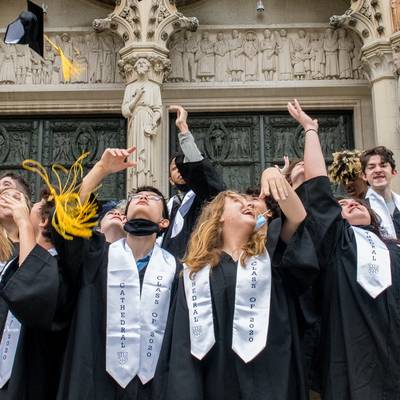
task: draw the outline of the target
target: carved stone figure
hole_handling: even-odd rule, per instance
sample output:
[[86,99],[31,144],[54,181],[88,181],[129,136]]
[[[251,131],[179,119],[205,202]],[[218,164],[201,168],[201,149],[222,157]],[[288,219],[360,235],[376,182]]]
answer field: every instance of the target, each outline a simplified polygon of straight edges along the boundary
[[195,56],[195,61],[197,61],[197,77],[203,82],[210,81],[214,78],[215,74],[214,44],[209,38],[208,32],[203,32],[201,41],[200,41],[198,50]]
[[198,42],[194,36],[192,36],[192,32],[186,30],[185,34],[184,47],[183,61],[184,73],[184,80],[187,82],[196,82],[196,74],[195,55],[199,48]]
[[88,67],[87,52],[87,48],[86,43],[83,37],[77,37],[75,41],[73,46],[74,54],[73,63],[75,68],[75,72],[71,78],[72,83],[88,83]]
[[[71,36],[67,33],[62,33],[60,37],[61,39],[60,46],[63,52],[65,57],[72,62],[74,54],[73,45],[71,40]],[[69,74],[64,75],[64,83],[69,83],[71,80],[71,71],[69,71]],[[62,67],[67,68],[67,65]]]
[[351,37],[347,33],[346,29],[338,29],[338,50],[339,72],[339,77],[342,79],[349,79],[353,78],[352,58],[353,54],[354,47],[354,43]]
[[293,44],[291,39],[287,37],[287,32],[285,29],[281,29],[279,33],[278,42],[278,53],[279,75],[279,80],[290,80],[293,78],[292,61],[291,61],[293,50]]
[[100,83],[102,79],[102,51],[101,44],[97,33],[93,33],[88,35],[87,35],[86,39],[87,43],[88,53],[88,83]]
[[174,35],[171,42],[169,52],[169,56],[171,63],[171,72],[168,79],[172,82],[181,82],[184,80],[183,65],[183,56],[184,48],[182,38],[178,35]]
[[362,45],[361,40],[356,33],[353,36],[354,49],[353,50],[352,64],[353,78],[356,79],[362,79],[363,77],[362,67],[361,60],[361,51]]
[[228,58],[229,48],[228,43],[225,41],[223,32],[219,32],[217,35],[217,40],[214,44],[215,62],[215,81],[227,81],[228,62]]
[[264,38],[260,44],[260,50],[262,53],[262,71],[264,74],[266,80],[273,80],[276,70],[276,64],[277,47],[278,45],[270,30],[266,29],[263,34]]
[[400,0],[391,0],[392,14],[393,28],[394,32],[396,32],[400,30]]
[[245,81],[253,81],[257,80],[258,68],[258,56],[257,58],[259,48],[257,38],[255,32],[247,32],[246,37],[244,44],[243,51],[245,58]]
[[310,51],[311,61],[312,79],[323,79],[325,75],[325,66],[326,62],[325,53],[323,46],[323,41],[318,33],[312,33],[311,36]]
[[237,30],[232,30],[232,39],[230,39],[228,44],[229,46],[229,68],[231,73],[231,77],[232,81],[237,82],[242,81],[242,77],[244,72],[244,63],[243,44],[243,40]]
[[298,35],[300,36],[295,40],[294,47],[293,64],[294,74],[295,79],[311,79],[311,70],[310,41],[309,37],[304,30],[299,30]]
[[26,83],[27,84],[32,84],[31,68],[32,70],[32,59],[31,50],[28,45],[16,45],[16,73],[17,83],[22,84]]
[[11,45],[4,44],[3,41],[0,41],[0,48],[2,48],[3,57],[2,62],[0,66],[0,83],[5,84],[15,84],[16,82],[15,65],[16,57],[16,51],[15,46]]
[[116,55],[113,38],[111,35],[103,35],[100,39],[102,50],[102,57],[101,80],[102,83],[112,83],[114,80],[114,76],[115,72],[114,70],[116,62]]
[[324,41],[324,47],[326,58],[326,66],[325,77],[328,79],[334,79],[339,77],[338,49],[338,40],[337,33],[334,29],[330,28],[326,30]]
[[135,62],[133,69],[137,72],[138,80],[126,86],[122,108],[122,113],[128,120],[128,138],[133,138],[133,142],[127,145],[135,145],[137,149],[135,154],[136,158],[137,166],[136,172],[138,180],[137,185],[149,185],[154,184],[156,179],[154,175],[157,154],[155,148],[153,139],[158,133],[161,120],[162,106],[160,89],[159,85],[149,80],[149,74],[151,66],[150,62],[146,58],[141,58]]
[[212,153],[211,158],[216,160],[220,160],[222,158],[223,154],[224,142],[226,138],[225,132],[219,127],[217,125],[214,130],[212,132],[209,138],[211,142]]
[[42,59],[37,53],[33,52],[32,53],[32,62],[31,66],[32,66],[31,72],[32,70],[32,83],[35,84],[41,84],[43,81],[43,64]]

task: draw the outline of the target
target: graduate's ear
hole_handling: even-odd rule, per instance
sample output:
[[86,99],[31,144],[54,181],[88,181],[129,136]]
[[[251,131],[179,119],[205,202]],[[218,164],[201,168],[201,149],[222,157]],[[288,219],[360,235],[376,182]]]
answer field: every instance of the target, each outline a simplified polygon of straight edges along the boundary
[[162,230],[167,229],[170,224],[170,221],[167,219],[162,219],[159,223],[159,228]]
[[47,227],[47,226],[49,222],[49,218],[42,218],[40,223],[39,224],[39,228],[43,229],[43,228]]
[[361,174],[361,178],[366,182],[368,182],[365,172],[363,171]]
[[397,171],[396,169],[392,169],[392,176],[396,176],[398,172]]

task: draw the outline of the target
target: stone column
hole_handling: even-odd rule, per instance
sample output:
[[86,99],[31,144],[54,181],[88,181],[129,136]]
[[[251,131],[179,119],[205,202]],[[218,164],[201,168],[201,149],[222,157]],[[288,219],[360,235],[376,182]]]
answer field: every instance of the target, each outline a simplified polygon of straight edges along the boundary
[[[399,105],[398,100],[397,81],[395,73],[392,47],[389,41],[380,41],[364,46],[362,50],[363,58],[362,58],[364,69],[371,83],[375,130],[375,141],[376,145],[383,145],[391,149],[394,153],[396,162],[400,165]],[[397,177],[395,184],[395,191],[400,191],[400,181]]]
[[180,30],[196,30],[198,25],[198,19],[184,17],[169,0],[115,0],[115,10],[104,19],[98,19],[93,22],[93,26],[96,31],[102,31],[108,29],[120,36],[124,42],[124,47],[119,51],[121,58],[118,64],[126,85],[122,108],[122,113],[127,119],[128,129],[127,138],[128,146],[137,146],[134,159],[137,163],[137,170],[128,171],[127,187],[128,191],[132,188],[144,185],[159,186],[162,180],[162,176],[168,173],[162,165],[163,154],[167,149],[162,149],[162,107],[161,90],[162,84],[170,70],[169,52],[167,44],[172,34]]

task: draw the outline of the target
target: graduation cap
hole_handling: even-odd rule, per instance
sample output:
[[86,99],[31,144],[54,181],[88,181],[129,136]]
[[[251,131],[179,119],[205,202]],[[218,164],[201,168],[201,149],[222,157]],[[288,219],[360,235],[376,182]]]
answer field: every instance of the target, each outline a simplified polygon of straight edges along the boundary
[[21,12],[17,19],[8,25],[4,39],[5,44],[27,44],[38,54],[43,57],[43,17],[44,13],[43,8],[28,0],[27,3],[28,10]]

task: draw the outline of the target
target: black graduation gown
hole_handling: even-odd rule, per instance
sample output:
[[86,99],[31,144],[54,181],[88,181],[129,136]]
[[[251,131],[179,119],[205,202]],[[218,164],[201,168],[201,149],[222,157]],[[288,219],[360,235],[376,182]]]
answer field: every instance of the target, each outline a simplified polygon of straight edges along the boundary
[[162,247],[179,259],[183,258],[189,239],[198,217],[204,204],[212,200],[217,194],[226,189],[225,185],[220,175],[212,164],[210,160],[204,159],[198,162],[187,163],[183,163],[183,157],[178,157],[176,161],[177,168],[188,185],[189,189],[193,190],[196,196],[189,210],[185,216],[182,230],[176,237],[171,238],[173,223],[178,208],[174,208],[170,218],[170,224],[163,238]]
[[321,374],[322,396],[324,400],[372,400],[385,399],[396,400],[400,399],[400,253],[397,243],[387,243],[390,253],[392,272],[392,285],[374,300],[357,282],[357,249],[354,233],[347,221],[341,217],[341,208],[333,197],[328,179],[324,177],[318,177],[307,182],[307,198],[306,205],[311,218],[314,219],[312,235],[321,261],[321,270],[319,294],[322,313],[321,340],[319,352],[320,361],[319,370]]
[[7,307],[21,323],[21,329],[10,380],[0,391],[0,400],[55,400],[60,374],[63,354],[67,337],[68,325],[65,287],[61,287],[64,278],[60,274],[57,259],[37,244],[19,268],[18,263],[18,258],[13,261],[4,274],[0,289],[0,294]]
[[[65,355],[61,380],[57,400],[136,400],[159,399],[162,388],[163,370],[166,366],[159,366],[155,378],[144,386],[136,376],[124,390],[106,371],[106,323],[108,246],[102,235],[94,234],[91,240],[83,240],[76,238],[72,241],[65,241],[59,238],[56,242],[56,246],[61,258],[66,256],[71,264],[81,264],[81,280],[76,309],[71,324],[70,334]],[[172,287],[171,300],[171,305],[175,297],[178,272],[183,267],[177,262],[177,275]],[[139,272],[140,281],[142,285],[146,267]]]
[[[231,257],[224,253],[218,266],[211,270],[210,281],[213,309],[215,337],[216,342],[208,354],[200,361],[191,355],[188,310],[183,282],[180,278],[173,328],[167,395],[167,400],[300,400],[307,399],[296,315],[296,307],[294,303],[295,281],[304,286],[314,279],[318,271],[316,254],[306,228],[306,223],[303,223],[286,248],[280,242],[276,248],[272,263],[272,280],[269,329],[266,348],[253,360],[246,365],[232,350],[232,334],[237,264]],[[273,254],[268,246],[269,254]]]

